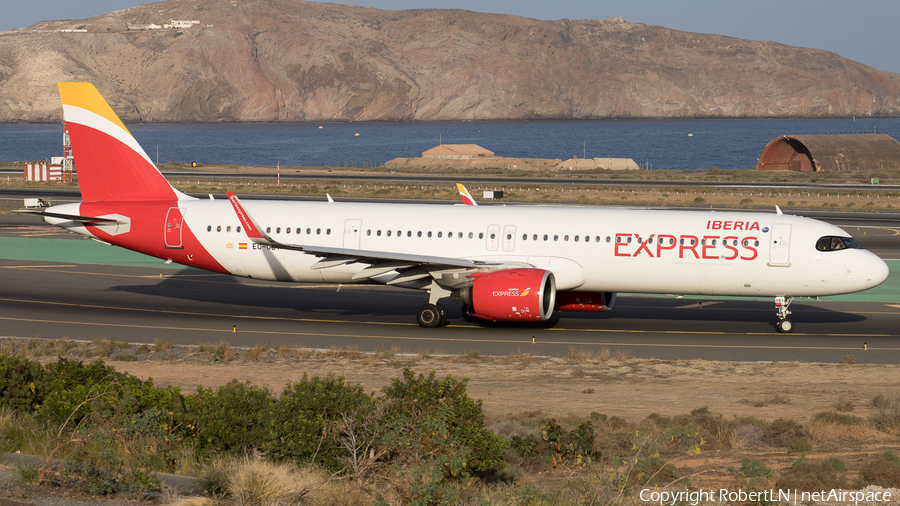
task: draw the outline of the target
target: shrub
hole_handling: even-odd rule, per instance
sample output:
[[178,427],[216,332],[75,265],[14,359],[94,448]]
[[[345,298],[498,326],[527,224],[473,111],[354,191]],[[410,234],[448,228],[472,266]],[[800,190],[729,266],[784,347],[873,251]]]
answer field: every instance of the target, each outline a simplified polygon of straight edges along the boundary
[[776,486],[781,489],[794,489],[804,491],[813,491],[842,488],[849,486],[846,479],[836,472],[834,464],[831,460],[808,460],[804,457],[800,457],[792,465],[788,472],[777,479]]
[[221,386],[217,390],[207,389],[201,386],[197,388],[197,393],[186,397],[182,428],[186,437],[190,439],[202,455],[219,451],[241,452],[245,450],[264,447],[268,439],[267,417],[272,406],[273,400],[268,389],[256,387],[251,384],[232,381],[231,383]]
[[123,452],[118,443],[112,436],[94,434],[89,444],[75,450],[65,461],[62,474],[66,483],[86,493],[94,495],[102,495],[120,492],[126,492],[131,495],[141,495],[146,489],[159,487],[159,482],[142,470],[127,468],[121,456]]
[[889,450],[883,453],[878,457],[872,459],[865,463],[860,470],[857,486],[862,487],[868,485],[876,485],[884,487],[900,487],[900,458],[893,452]]
[[413,463],[422,460],[442,460],[445,477],[460,477],[471,473],[483,475],[501,469],[505,464],[501,455],[506,445],[503,438],[486,430],[481,400],[472,400],[466,393],[467,378],[460,381],[449,375],[442,380],[436,379],[434,370],[427,376],[417,374],[405,367],[402,378],[394,378],[391,383],[383,388],[385,409],[382,427],[382,441],[392,458]]
[[342,415],[371,408],[372,398],[363,392],[362,385],[346,385],[343,378],[331,375],[324,377],[314,376],[310,379],[305,373],[301,380],[287,385],[278,400],[273,403],[267,422],[268,437],[265,451],[277,459],[288,459],[298,462],[302,460],[310,461],[314,455],[317,462],[332,470],[340,469],[343,458],[338,432],[334,427]]
[[784,447],[789,447],[790,443],[795,439],[805,436],[805,431],[801,425],[794,420],[790,419],[779,418],[774,421],[767,427],[763,430],[763,437],[767,442]]
[[788,446],[791,452],[798,453],[807,453],[812,451],[812,444],[807,436],[801,436],[793,439],[789,441]]
[[742,477],[751,478],[770,478],[774,476],[774,471],[765,464],[762,460],[755,459],[743,458],[741,469],[735,470],[729,469],[729,471],[736,472]]
[[32,412],[38,405],[42,404],[47,391],[45,371],[40,364],[21,357],[2,353],[0,357],[0,401],[3,405],[26,412]]

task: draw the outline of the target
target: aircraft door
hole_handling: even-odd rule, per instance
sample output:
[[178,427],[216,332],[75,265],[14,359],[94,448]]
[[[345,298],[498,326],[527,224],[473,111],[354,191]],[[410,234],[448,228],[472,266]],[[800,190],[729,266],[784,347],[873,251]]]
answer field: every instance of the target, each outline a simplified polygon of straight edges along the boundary
[[786,266],[790,265],[790,258],[789,254],[790,248],[790,242],[791,224],[772,224],[770,240],[770,252],[769,265],[776,266]]
[[169,249],[183,249],[182,235],[183,225],[183,217],[185,210],[174,207],[169,209],[166,219],[165,228],[165,247]]
[[345,221],[345,225],[343,247],[349,249],[359,249],[360,247],[361,226],[362,220],[356,219],[350,219]]
[[488,251],[495,251],[498,249],[500,240],[499,236],[500,234],[500,225],[490,225],[487,230],[486,246]]
[[509,252],[514,251],[515,245],[515,237],[516,227],[513,225],[508,225],[504,228],[503,237],[503,250]]

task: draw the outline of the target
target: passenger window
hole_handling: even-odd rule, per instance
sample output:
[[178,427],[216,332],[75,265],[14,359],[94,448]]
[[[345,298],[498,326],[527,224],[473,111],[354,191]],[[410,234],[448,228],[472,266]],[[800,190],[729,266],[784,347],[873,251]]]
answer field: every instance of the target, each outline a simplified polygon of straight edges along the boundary
[[420,231],[417,232],[417,237],[422,237],[422,232]]
[[566,243],[569,239],[569,236],[567,235],[564,236],[564,240]]
[[[266,233],[271,233],[271,227],[267,227],[266,229]],[[218,227],[219,231],[221,230],[221,227]]]
[[316,229],[316,234],[319,235],[321,234],[321,229],[319,228]]
[[574,240],[575,242],[579,242],[579,236],[575,235],[577,236],[574,236]]
[[392,235],[392,231],[391,230],[387,230],[386,234],[389,238]]
[[302,229],[298,227],[297,229],[296,227],[296,234],[301,234],[302,230]]
[[627,237],[627,243],[629,243],[629,245],[632,241],[632,237],[628,236],[630,237]]
[[527,234],[523,234],[522,239],[524,241],[528,240],[527,239]]
[[544,234],[546,235],[543,235],[543,240],[546,241],[548,240],[548,235]]
[[512,236],[511,234],[507,234],[507,235],[506,239],[509,240],[511,240]]
[[231,232],[231,226],[227,226],[226,228],[226,232]]
[[468,233],[468,238],[471,239],[473,238],[473,233],[471,232]]
[[212,228],[212,226],[208,226],[207,229],[208,232],[211,232]]
[[400,237],[402,236],[402,231],[398,230],[397,232],[397,236]]
[[368,229],[366,232],[367,237],[368,236],[371,236],[371,229]]
[[463,238],[463,233],[461,232],[458,233],[458,237],[459,239]]
[[704,239],[701,239],[701,245],[705,245],[706,243],[705,237]]
[[559,237],[558,235],[554,235],[553,238],[554,241],[558,241]]
[[538,235],[536,234],[533,235],[533,240],[537,241],[538,239]]
[[496,236],[493,232],[490,236],[490,240],[491,238],[492,240],[496,238]]
[[412,231],[408,231],[407,233],[407,237],[411,237],[412,235]]
[[485,233],[481,232],[480,231],[478,239],[479,237],[479,239],[483,239],[484,235],[484,234]]
[[306,230],[306,234],[308,235],[311,234],[311,228],[307,228]]
[[326,230],[326,234],[329,235],[330,235],[331,231],[330,227],[329,229]]
[[616,238],[616,243],[620,243],[621,242],[621,238],[622,237],[618,236]]
[[[611,240],[610,236],[608,236],[606,237],[606,241],[607,243],[611,242]],[[599,242],[599,237],[597,237],[597,242]]]
[[239,234],[241,231],[241,226],[238,226],[236,229],[236,230]]
[[432,233],[430,230],[427,234],[427,237],[430,238],[432,237]]
[[289,234],[291,233],[291,228],[287,227],[285,230],[286,233]]
[[696,239],[691,239],[691,245],[695,245],[696,243]]
[[442,237],[442,232],[439,231],[437,234],[437,237],[440,238]]
[[281,233],[281,227],[277,227],[276,229],[276,233],[279,234]]
[[647,244],[651,244],[653,243],[653,239],[654,238],[650,237],[647,242],[649,243]]
[[682,245],[684,244],[684,239],[682,238],[680,239],[679,240],[679,244]]
[[640,237],[637,238],[637,243],[640,244],[642,243],[642,238]]
[[376,236],[381,236],[381,230],[379,230],[376,232]]

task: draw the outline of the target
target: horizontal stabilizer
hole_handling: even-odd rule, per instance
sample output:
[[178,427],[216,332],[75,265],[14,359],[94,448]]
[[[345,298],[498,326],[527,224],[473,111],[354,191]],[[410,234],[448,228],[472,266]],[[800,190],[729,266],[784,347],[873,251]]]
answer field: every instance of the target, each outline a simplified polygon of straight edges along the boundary
[[87,223],[127,223],[127,221],[123,221],[107,218],[81,216],[37,210],[25,209],[27,210],[15,210],[13,212],[52,217],[72,221]]

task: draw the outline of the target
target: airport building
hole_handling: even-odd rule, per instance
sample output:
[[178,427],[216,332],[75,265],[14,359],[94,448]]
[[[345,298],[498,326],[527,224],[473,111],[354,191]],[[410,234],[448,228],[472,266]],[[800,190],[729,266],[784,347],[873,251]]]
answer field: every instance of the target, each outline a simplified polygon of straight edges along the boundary
[[885,134],[823,134],[821,135],[785,135],[775,138],[766,145],[758,159],[757,170],[775,170],[809,172],[822,171],[900,171],[900,142]]

